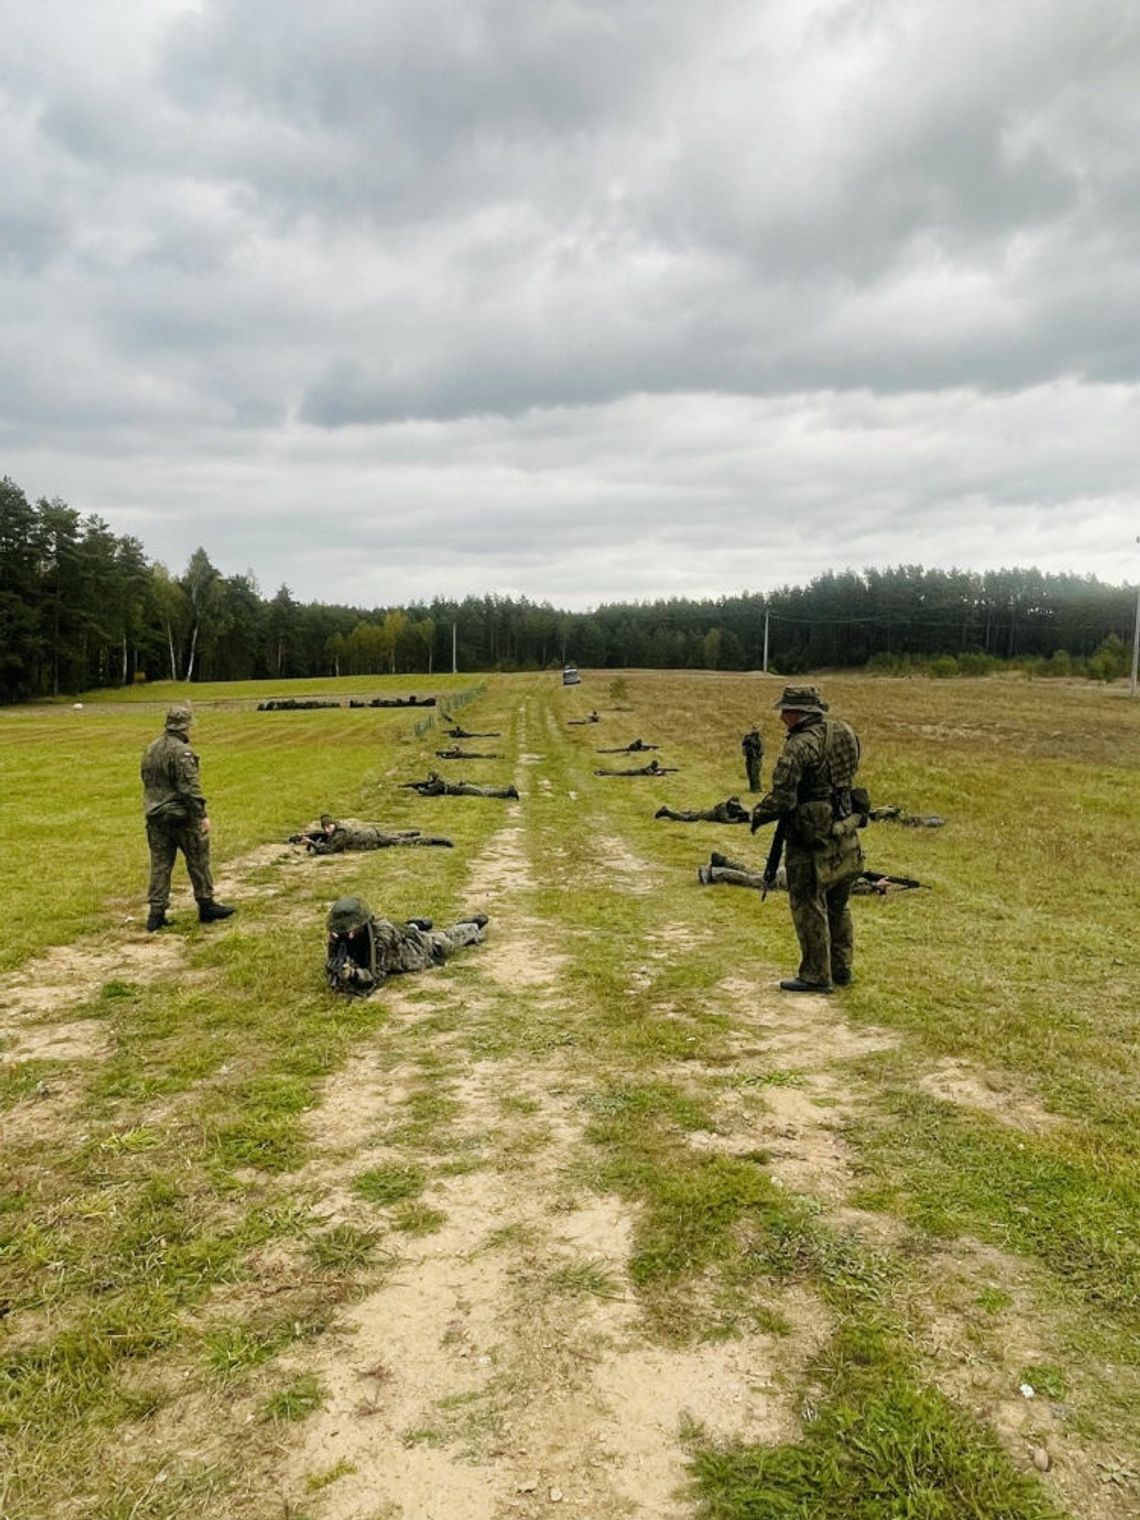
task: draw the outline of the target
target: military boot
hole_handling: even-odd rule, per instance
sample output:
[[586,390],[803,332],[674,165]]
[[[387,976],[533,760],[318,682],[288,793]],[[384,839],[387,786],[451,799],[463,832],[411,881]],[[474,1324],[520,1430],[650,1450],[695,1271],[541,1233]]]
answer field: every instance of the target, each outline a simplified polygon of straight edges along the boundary
[[712,884],[712,867],[703,865],[698,868],[698,879],[701,884],[706,885]]
[[820,995],[830,994],[833,990],[830,982],[821,983],[806,981],[798,977],[782,979],[779,983],[780,990],[796,993],[810,993]]
[[170,925],[172,921],[166,916],[165,910],[151,910],[148,915],[146,926],[146,932],[152,933]]
[[236,913],[236,907],[222,904],[212,900],[207,900],[198,903],[198,916],[201,923],[209,923],[226,919]]

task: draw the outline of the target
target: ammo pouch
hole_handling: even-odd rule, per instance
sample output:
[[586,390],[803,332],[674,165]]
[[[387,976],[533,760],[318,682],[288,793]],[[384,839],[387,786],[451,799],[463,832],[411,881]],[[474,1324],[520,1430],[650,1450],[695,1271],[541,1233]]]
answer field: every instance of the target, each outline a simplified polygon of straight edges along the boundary
[[864,863],[858,832],[865,822],[865,815],[851,809],[855,800],[850,790],[844,789],[842,793],[834,793],[828,798],[802,802],[796,809],[789,832],[789,840],[796,845],[811,850],[817,885],[824,890],[859,875]]
[[844,881],[856,878],[864,868],[864,858],[858,834],[859,817],[855,815],[848,819],[836,822],[832,827],[836,830],[814,856],[817,883],[820,888],[827,889]]
[[799,802],[789,821],[788,840],[793,846],[814,852],[823,849],[831,838],[831,830],[834,819],[832,805],[829,799]]

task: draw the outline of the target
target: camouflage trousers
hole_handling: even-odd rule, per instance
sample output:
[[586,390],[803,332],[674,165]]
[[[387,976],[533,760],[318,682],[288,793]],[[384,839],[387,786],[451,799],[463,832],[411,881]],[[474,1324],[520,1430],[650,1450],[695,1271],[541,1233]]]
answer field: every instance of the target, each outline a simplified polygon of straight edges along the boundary
[[758,794],[761,790],[761,759],[746,757],[745,763],[750,792]]
[[473,922],[464,921],[445,929],[425,931],[409,924],[402,932],[402,941],[398,955],[399,965],[385,966],[384,970],[398,970],[404,972],[424,970],[442,963],[458,950],[471,944],[483,942],[486,931]]
[[812,854],[788,849],[786,865],[791,914],[801,953],[798,975],[800,980],[829,985],[835,977],[848,979],[853,967],[854,936],[849,897],[862,865],[861,859],[853,866],[852,874],[829,886],[820,886],[815,858]]
[[163,913],[169,904],[172,872],[178,852],[183,853],[196,901],[200,903],[213,900],[214,886],[210,866],[208,835],[202,833],[199,819],[178,821],[147,818],[146,825],[150,857],[148,900],[152,912]]

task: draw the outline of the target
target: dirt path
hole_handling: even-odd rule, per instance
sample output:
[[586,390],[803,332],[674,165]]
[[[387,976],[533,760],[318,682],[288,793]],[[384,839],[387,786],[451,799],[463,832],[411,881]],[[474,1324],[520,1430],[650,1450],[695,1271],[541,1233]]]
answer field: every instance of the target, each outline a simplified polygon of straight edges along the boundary
[[[591,1076],[564,1048],[539,1049],[525,1059],[478,1059],[461,1036],[478,1003],[441,979],[428,1016],[458,1031],[432,1037],[433,1057],[446,1060],[445,1091],[456,1137],[482,1137],[480,1168],[455,1177],[436,1176],[423,1199],[444,1221],[437,1232],[403,1241],[398,1271],[343,1317],[336,1339],[302,1361],[330,1390],[324,1409],[308,1421],[275,1476],[281,1494],[296,1493],[315,1472],[343,1472],[322,1498],[323,1520],[351,1520],[375,1513],[452,1520],[490,1520],[558,1511],[599,1520],[681,1520],[692,1512],[684,1496],[683,1421],[698,1421],[710,1435],[772,1442],[795,1437],[792,1379],[830,1331],[831,1317],[809,1293],[788,1291],[779,1305],[786,1329],[678,1351],[657,1344],[645,1323],[628,1273],[634,1215],[618,1198],[583,1191],[573,1172],[583,1141]],[[748,1007],[736,1050],[741,1073],[796,1058],[804,1083],[768,1101],[727,1098],[718,1112],[716,1133],[695,1133],[692,1145],[745,1150],[772,1139],[785,1183],[839,1205],[848,1186],[846,1156],[834,1129],[835,1065],[881,1042],[847,1032],[839,1015],[828,1009],[827,1059],[819,1061],[821,1009],[777,1003],[758,989],[727,982],[725,1007]],[[537,884],[527,827],[527,786],[546,792],[522,723],[523,798],[471,867],[465,898],[489,912],[493,928],[476,964],[488,997],[508,995],[524,1014],[573,1024],[576,1010],[563,978],[566,958],[528,902]],[[418,1080],[414,1045],[420,1005],[397,999],[399,1028],[387,1034],[387,1061],[379,1065],[365,1053],[341,1073],[309,1126],[326,1159],[305,1170],[305,1184],[325,1186],[332,1221],[360,1216],[342,1189],[346,1170],[383,1159],[371,1127],[406,1103]],[[651,891],[658,875],[624,839],[590,823],[594,851],[581,880],[607,882],[630,894]],[[690,943],[685,933],[665,927],[642,946],[647,976]]]
[[[676,1496],[684,1475],[679,1433],[683,1415],[698,1420],[713,1433],[767,1440],[788,1438],[796,1425],[783,1389],[789,1369],[801,1364],[827,1330],[827,1319],[802,1295],[788,1295],[792,1335],[754,1336],[684,1352],[665,1351],[647,1336],[627,1273],[633,1219],[617,1200],[580,1194],[567,1173],[582,1136],[581,1077],[558,1051],[524,1062],[476,1061],[450,1050],[456,1068],[447,1093],[457,1105],[456,1130],[495,1136],[494,1151],[510,1163],[434,1183],[427,1201],[447,1218],[439,1232],[407,1244],[396,1277],[353,1309],[316,1367],[331,1396],[288,1457],[288,1472],[298,1485],[306,1474],[340,1465],[353,1469],[330,1492],[322,1512],[330,1520],[361,1516],[365,1502],[410,1516],[485,1517],[544,1514],[552,1503],[593,1517],[683,1517],[689,1510]],[[571,1012],[560,984],[561,957],[544,946],[542,926],[521,904],[533,884],[521,821],[509,819],[472,867],[468,890],[498,925],[479,964],[489,982],[511,987],[526,1003]],[[362,1110],[399,1103],[405,1067],[391,1071],[384,1095],[367,1064],[355,1073],[372,1094],[359,1100],[337,1079],[335,1109],[358,1125]],[[331,1150],[345,1140],[325,1111],[313,1116]],[[600,1294],[579,1290],[575,1274],[604,1285]]]

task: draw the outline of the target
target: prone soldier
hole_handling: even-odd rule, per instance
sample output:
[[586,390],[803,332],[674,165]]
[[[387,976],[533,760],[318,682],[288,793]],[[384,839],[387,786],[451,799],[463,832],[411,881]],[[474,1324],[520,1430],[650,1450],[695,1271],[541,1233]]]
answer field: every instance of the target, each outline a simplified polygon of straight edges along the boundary
[[424,796],[472,796],[509,799],[519,799],[519,792],[513,784],[505,787],[482,786],[464,781],[447,781],[436,772],[430,771],[425,781],[413,781],[402,784],[403,789],[412,789]]
[[[784,865],[779,866],[771,881],[757,868],[736,862],[716,851],[710,854],[709,864],[698,868],[698,879],[703,886],[720,884],[738,886],[761,891],[772,890],[787,891],[787,871]],[[923,884],[912,878],[882,873],[867,868],[853,881],[851,896],[886,895],[890,892],[917,889]]]
[[921,815],[913,814],[896,805],[883,805],[871,809],[867,816],[871,822],[895,822],[905,827],[936,828],[944,826],[945,821],[940,815]]
[[337,820],[327,813],[322,814],[318,824],[310,825],[308,829],[289,836],[289,843],[304,844],[310,854],[323,856],[351,851],[365,851],[393,847],[453,847],[452,840],[443,837],[424,835],[417,829],[394,831],[354,819]]
[[401,926],[373,914],[367,903],[357,896],[339,899],[330,910],[327,921],[326,978],[332,991],[357,996],[369,996],[389,975],[419,972],[443,963],[460,948],[483,941],[488,918],[478,912],[444,930],[434,930],[431,919],[413,918]]
[[660,762],[655,758],[642,767],[624,770],[604,768],[595,769],[594,776],[622,777],[661,776],[676,772],[678,768],[661,766]]
[[450,715],[444,714],[446,721],[452,725],[445,730],[448,736],[457,740],[491,737],[501,737],[500,731],[480,732],[468,731],[451,719]]
[[745,824],[750,822],[751,813],[742,806],[738,797],[734,796],[707,809],[699,810],[675,810],[663,805],[655,813],[654,818],[685,822],[711,822],[723,824]]

